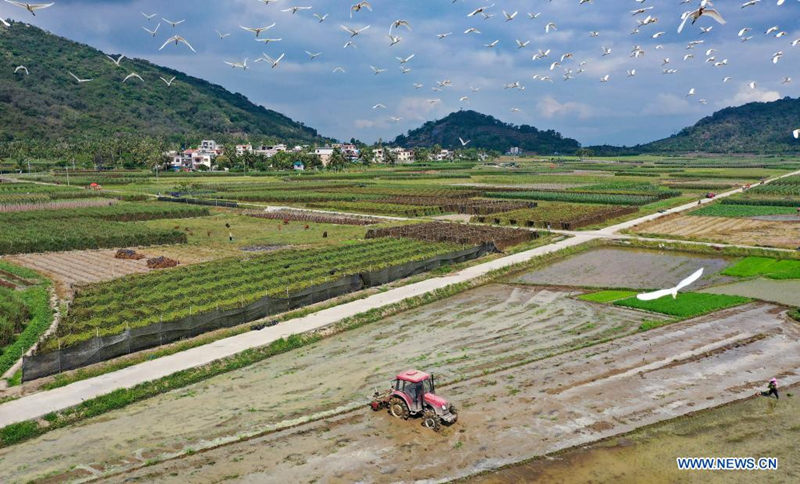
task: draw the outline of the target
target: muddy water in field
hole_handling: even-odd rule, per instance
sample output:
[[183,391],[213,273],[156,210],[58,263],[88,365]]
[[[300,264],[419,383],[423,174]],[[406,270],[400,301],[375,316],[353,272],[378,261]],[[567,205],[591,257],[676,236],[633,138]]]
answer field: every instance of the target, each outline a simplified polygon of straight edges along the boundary
[[695,254],[633,249],[602,248],[589,251],[554,263],[541,269],[513,278],[514,282],[530,284],[549,284],[569,286],[573,285],[641,289],[671,287],[700,267],[705,267],[704,275],[692,288],[703,287],[727,281],[732,279],[717,274],[730,264],[730,259]]
[[508,366],[562,352],[597,341],[634,332],[643,319],[653,319],[648,314],[571,299],[569,292],[537,287],[489,285],[327,339],[313,345],[130,406],[89,421],[74,428],[58,430],[30,442],[0,451],[0,482],[14,478],[24,480],[80,464],[99,469],[134,462],[166,452],[195,447],[204,441],[228,436],[363,401],[377,388],[385,388],[395,373],[412,366],[434,372],[440,383],[496,371]]
[[800,280],[777,280],[761,278],[751,280],[731,283],[706,289],[701,292],[744,296],[793,306],[800,306]]
[[[785,320],[781,310],[771,305],[751,304],[702,318],[667,326],[444,386],[439,390],[459,406],[459,422],[437,434],[421,427],[418,421],[397,421],[385,412],[374,413],[365,408],[333,417],[110,477],[110,482],[124,480],[142,482],[215,482],[228,479],[240,482],[389,482],[456,478],[616,435],[694,411],[711,408],[753,395],[773,375],[786,386],[800,382],[800,326]],[[37,455],[30,447],[24,456]]]
[[[647,483],[708,482],[712,483],[779,482],[800,482],[800,405],[799,386],[782,390],[782,399],[758,397],[730,404],[683,418],[676,419],[582,448],[513,466],[467,480],[470,484],[502,484],[532,482],[565,483],[584,482]],[[689,456],[744,457],[778,457],[778,471],[686,471],[677,469],[676,458]]]

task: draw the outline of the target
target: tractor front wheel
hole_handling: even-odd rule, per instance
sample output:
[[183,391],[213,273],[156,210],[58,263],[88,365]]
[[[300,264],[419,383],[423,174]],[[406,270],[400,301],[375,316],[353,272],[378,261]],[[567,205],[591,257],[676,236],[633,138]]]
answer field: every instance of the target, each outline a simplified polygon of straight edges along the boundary
[[399,397],[392,397],[389,402],[389,413],[397,418],[408,419],[409,415],[409,411],[407,406],[405,402]]
[[441,420],[437,414],[432,410],[428,409],[423,413],[422,422],[422,426],[438,432],[441,427]]

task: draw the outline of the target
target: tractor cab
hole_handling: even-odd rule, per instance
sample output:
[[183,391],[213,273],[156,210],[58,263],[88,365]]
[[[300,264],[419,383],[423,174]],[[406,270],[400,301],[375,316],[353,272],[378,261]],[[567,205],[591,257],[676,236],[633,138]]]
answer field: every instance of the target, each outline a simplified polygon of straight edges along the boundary
[[405,399],[411,413],[415,413],[420,412],[423,408],[424,402],[428,401],[431,397],[435,397],[434,384],[433,376],[421,371],[413,370],[409,370],[397,375],[396,379],[393,386],[393,393]]

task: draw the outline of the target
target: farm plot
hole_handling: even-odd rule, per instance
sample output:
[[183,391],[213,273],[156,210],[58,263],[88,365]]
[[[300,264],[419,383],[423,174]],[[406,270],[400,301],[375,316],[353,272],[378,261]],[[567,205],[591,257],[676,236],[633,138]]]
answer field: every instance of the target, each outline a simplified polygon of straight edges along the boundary
[[529,200],[556,201],[582,203],[593,203],[609,205],[645,205],[666,198],[679,195],[677,191],[673,194],[665,192],[658,194],[597,193],[593,192],[559,191],[526,191],[522,192],[486,192],[486,196],[492,198],[520,199]]
[[[474,294],[467,305],[454,307],[452,299],[432,306],[439,311],[411,312],[391,319],[390,327],[380,322],[243,369],[115,411],[103,416],[0,451],[4,463],[0,475],[25,481],[44,475],[57,479],[89,477],[95,472],[141,466],[126,479],[169,480],[171,472],[213,481],[232,474],[258,482],[333,481],[407,481],[454,478],[578,445],[751,395],[763,382],[762,375],[778,375],[785,386],[796,382],[800,359],[797,325],[786,323],[773,305],[755,305],[574,350],[557,345],[589,321],[608,327],[596,313],[587,320],[564,308],[547,288],[535,306],[524,307],[500,326],[498,316],[509,309],[477,304]],[[397,421],[385,412],[372,413],[364,403],[374,387],[383,388],[399,368],[422,367],[438,375],[438,391],[459,405],[459,422],[437,434],[422,428],[417,420]],[[158,463],[160,455],[190,449],[184,458]],[[221,442],[253,431],[255,438],[220,446]],[[295,427],[261,435],[257,433],[283,424]],[[697,374],[714,374],[714,378],[696,378]],[[326,409],[335,416],[320,418]],[[291,417],[311,419],[307,424]]]
[[458,198],[422,197],[417,197],[410,196],[406,197],[398,197],[382,198],[375,201],[378,203],[383,203],[405,205],[430,206],[438,208],[442,212],[452,212],[462,214],[488,214],[528,208],[532,208],[537,206],[537,202],[510,202],[494,200]]
[[746,218],[762,216],[783,215],[793,215],[797,218],[798,211],[795,207],[767,205],[750,205],[726,204],[714,203],[688,213],[694,216],[734,217],[741,218]]
[[385,237],[406,237],[424,241],[437,242],[450,242],[475,245],[484,244],[492,244],[500,250],[538,238],[539,234],[536,231],[470,225],[453,223],[437,222],[426,223],[376,229],[370,229],[366,235],[366,239]]
[[676,215],[664,217],[660,219],[635,226],[632,231],[639,234],[651,234],[655,235],[713,242],[720,242],[745,245],[789,248],[793,249],[797,247],[800,240],[800,224],[791,222],[766,221],[741,218],[693,216],[689,215]]
[[550,227],[570,230],[601,222],[605,220],[639,211],[636,207],[590,204],[583,204],[560,202],[538,202],[538,207],[511,211],[487,216],[479,215],[473,217],[472,222],[491,223],[498,225],[513,225],[529,227]]
[[459,244],[420,242],[409,239],[382,238],[317,249],[279,251],[246,259],[228,259],[141,275],[134,275],[80,288],[55,334],[44,340],[38,354],[26,359],[22,378],[28,380],[66,369],[71,369],[219,328],[236,325],[324,300],[367,287],[375,286],[437,267],[441,263],[461,261],[486,253],[485,247],[466,247]]
[[266,219],[286,221],[294,221],[343,225],[369,225],[379,223],[383,220],[375,218],[356,216],[350,216],[334,214],[325,214],[299,210],[281,209],[283,210],[265,211],[245,211],[244,214],[251,217]]
[[693,289],[732,280],[718,273],[731,263],[725,258],[677,252],[665,252],[636,249],[600,248],[588,251],[554,263],[540,269],[513,278],[513,282],[528,284],[549,284],[563,286],[599,287],[635,289],[646,289],[672,287],[675,283],[701,267],[705,268],[703,277],[693,285]]
[[396,204],[372,202],[345,202],[306,203],[306,207],[347,212],[352,212],[382,215],[390,215],[408,217],[416,217],[442,214],[442,210],[438,207],[434,206],[423,206]]
[[[260,363],[113,412],[72,429],[71,445],[59,436],[68,429],[53,431],[32,465],[18,477],[32,476],[45,470],[65,469],[73,464],[116,463],[131,456],[139,449],[143,458],[275,424],[364,401],[373,388],[383,388],[399,368],[419,366],[434,372],[441,383],[491,373],[520,362],[534,360],[601,340],[635,332],[642,318],[642,313],[619,308],[594,305],[571,299],[570,292],[543,288],[487,285],[321,341],[303,349],[274,357]],[[31,442],[0,451],[0,481],[16,467],[16,452],[39,446]],[[420,429],[418,422],[408,421],[410,432]],[[478,390],[485,385],[479,378],[472,383]],[[95,439],[105,434],[103,445]],[[331,377],[330,368],[336,368],[336,377]]]
[[139,260],[131,260],[115,259],[115,250],[82,250],[78,251],[31,254],[6,255],[5,259],[43,274],[54,281],[60,294],[67,297],[71,295],[73,286],[109,280],[130,274],[148,272],[145,259]]
[[800,280],[778,280],[762,278],[731,283],[704,289],[704,293],[740,296],[792,306],[800,307]]

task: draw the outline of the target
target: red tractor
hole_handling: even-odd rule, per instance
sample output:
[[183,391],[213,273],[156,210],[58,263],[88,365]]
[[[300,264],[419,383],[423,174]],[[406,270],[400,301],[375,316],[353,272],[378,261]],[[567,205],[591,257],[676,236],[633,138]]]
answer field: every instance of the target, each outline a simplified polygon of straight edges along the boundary
[[408,370],[397,375],[390,389],[384,392],[376,391],[370,404],[371,408],[376,411],[382,408],[387,408],[390,414],[397,418],[422,417],[422,425],[437,432],[443,423],[449,425],[457,421],[457,412],[454,406],[441,397],[435,394],[434,381],[433,375],[417,370]]

